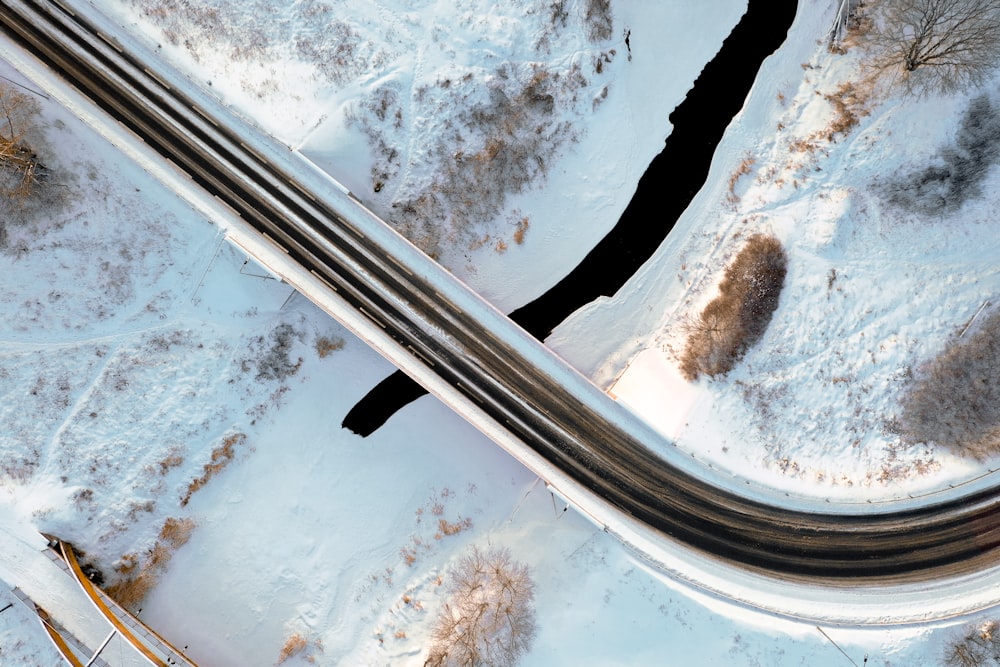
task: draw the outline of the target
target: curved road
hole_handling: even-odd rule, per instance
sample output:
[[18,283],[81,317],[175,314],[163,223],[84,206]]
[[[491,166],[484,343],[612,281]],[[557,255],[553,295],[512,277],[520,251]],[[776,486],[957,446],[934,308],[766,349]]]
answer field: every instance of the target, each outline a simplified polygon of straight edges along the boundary
[[296,184],[295,176],[263,160],[264,138],[232,133],[224,119],[209,119],[181,92],[170,88],[127,53],[123,52],[85,20],[49,2],[5,0],[0,16],[3,29],[88,97],[234,210],[391,335],[452,386],[472,397],[484,412],[576,482],[651,529],[702,554],[767,576],[844,587],[911,582],[972,573],[995,563],[1000,552],[1000,493],[994,489],[939,504],[879,514],[808,513],[769,505],[714,486],[662,460],[642,443],[650,432],[631,427],[623,409],[568,369],[560,360],[429,260],[400,253],[401,241],[387,243],[385,225],[352,200],[325,195],[322,201]]

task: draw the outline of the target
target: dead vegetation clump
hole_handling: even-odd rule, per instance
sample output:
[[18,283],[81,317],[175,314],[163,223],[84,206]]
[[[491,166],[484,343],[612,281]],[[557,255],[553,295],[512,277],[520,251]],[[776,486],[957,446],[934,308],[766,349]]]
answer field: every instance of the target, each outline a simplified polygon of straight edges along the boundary
[[210,462],[203,465],[203,474],[191,481],[185,494],[180,501],[182,507],[187,505],[193,494],[205,486],[209,480],[222,470],[234,459],[236,447],[242,447],[246,442],[246,434],[239,432],[235,432],[224,437],[222,443],[212,451]]
[[279,665],[296,656],[302,655],[308,651],[304,658],[308,663],[315,663],[316,659],[315,653],[323,650],[322,644],[319,640],[309,641],[302,633],[296,632],[289,635],[286,639],[279,653],[278,658],[274,664]]
[[513,237],[500,237],[493,229],[508,197],[543,183],[559,151],[579,135],[566,112],[578,106],[580,91],[589,85],[578,62],[561,69],[537,63],[505,62],[488,74],[468,72],[418,88],[411,103],[415,135],[426,135],[425,148],[409,158],[431,168],[414,170],[404,167],[399,149],[403,119],[396,83],[388,82],[348,113],[348,120],[365,133],[376,156],[371,173],[373,193],[383,193],[384,216],[396,229],[432,257],[440,257],[446,248],[482,246],[490,242],[498,252],[523,240],[526,226],[514,228]]
[[859,124],[860,118],[868,115],[867,103],[872,90],[864,84],[851,81],[846,81],[839,84],[835,91],[824,95],[824,99],[830,103],[834,110],[834,117],[823,131],[826,140],[831,143],[835,142],[838,136],[846,136]]
[[773,236],[758,234],[751,237],[726,270],[719,288],[719,295],[708,304],[699,315],[686,323],[687,339],[680,361],[681,373],[689,380],[694,380],[703,374],[711,377],[727,373],[763,335],[778,304],[786,273],[787,259],[781,243]]
[[279,653],[279,657],[275,663],[279,665],[291,658],[303,652],[308,647],[308,642],[304,636],[299,633],[294,633],[287,638]]
[[1000,309],[994,309],[975,330],[970,330],[952,340],[942,352],[917,371],[902,399],[900,427],[903,442],[912,445],[933,443],[951,450],[957,454],[982,460],[1000,453]]
[[291,324],[283,323],[274,328],[271,332],[269,341],[263,336],[258,336],[252,339],[249,346],[252,358],[242,360],[241,365],[242,372],[249,372],[252,368],[256,368],[255,381],[268,380],[275,380],[281,382],[296,374],[304,361],[302,357],[291,357],[292,349],[297,341],[303,341],[303,334],[295,330]]
[[137,609],[149,592],[155,585],[171,559],[175,550],[187,543],[196,523],[190,518],[171,518],[166,519],[157,539],[143,557],[133,552],[123,555],[115,565],[114,569],[122,578],[117,582],[107,587],[105,592],[120,605],[131,610]]
[[788,146],[793,153],[814,153],[825,144],[835,143],[838,138],[846,136],[860,123],[860,119],[869,113],[867,106],[872,90],[865,82],[846,81],[839,84],[835,92],[823,94],[823,98],[832,106],[833,114],[827,126],[815,131],[804,137],[791,138]]
[[195,526],[194,521],[188,518],[177,518],[169,517],[165,521],[163,526],[159,534],[160,539],[167,542],[171,547],[175,549],[187,543]]
[[446,536],[452,536],[460,533],[465,530],[471,528],[473,524],[472,519],[467,517],[454,522],[450,522],[443,518],[438,519],[438,530],[435,534],[434,538],[439,540]]
[[325,336],[321,336],[316,339],[315,344],[315,348],[318,356],[322,359],[343,348],[346,342],[343,338],[332,338]]
[[741,177],[750,173],[756,161],[755,156],[747,154],[743,157],[740,163],[728,179],[727,190],[728,188],[727,201],[733,205],[740,200],[740,196],[736,194],[735,189],[737,184]]
[[23,484],[32,478],[39,465],[40,453],[37,449],[33,449],[29,455],[5,455],[3,462],[0,465],[0,483],[6,482],[10,482],[18,484]]

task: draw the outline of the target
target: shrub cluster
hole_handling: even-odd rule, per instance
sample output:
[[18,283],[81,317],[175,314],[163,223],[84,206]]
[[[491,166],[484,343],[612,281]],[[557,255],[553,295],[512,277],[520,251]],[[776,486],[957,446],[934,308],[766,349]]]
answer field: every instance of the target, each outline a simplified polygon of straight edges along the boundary
[[759,234],[751,237],[726,270],[724,278],[719,287],[720,294],[704,308],[698,317],[689,321],[687,343],[681,358],[681,372],[688,380],[695,380],[702,374],[713,376],[727,373],[743,356],[748,348],[758,341],[764,333],[778,304],[786,273],[787,259],[781,243],[772,236]]
[[975,330],[954,340],[942,353],[918,370],[902,399],[901,433],[904,441],[910,444],[935,443],[981,460],[1000,451],[1000,335],[1000,309],[994,309]]
[[1000,159],[1000,110],[986,94],[973,98],[965,111],[953,144],[939,149],[939,158],[935,163],[890,184],[888,192],[889,202],[913,211],[930,215],[941,215],[956,212],[968,200],[982,195],[982,187],[990,170]]

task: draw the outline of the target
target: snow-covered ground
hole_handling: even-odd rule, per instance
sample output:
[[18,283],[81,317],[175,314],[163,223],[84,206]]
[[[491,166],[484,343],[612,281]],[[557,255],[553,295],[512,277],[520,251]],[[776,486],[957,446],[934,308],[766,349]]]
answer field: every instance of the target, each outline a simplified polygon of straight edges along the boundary
[[[893,628],[817,627],[742,609],[666,580],[553,496],[521,466],[432,398],[420,399],[366,440],[339,428],[346,410],[393,368],[364,344],[222,240],[218,230],[59,106],[40,98],[42,120],[32,142],[44,150],[58,197],[54,208],[8,217],[3,255],[10,269],[0,301],[0,385],[4,433],[0,441],[0,515],[75,542],[112,582],[143,571],[151,585],[140,616],[203,665],[273,665],[289,637],[300,635],[307,647],[287,664],[420,665],[452,564],[472,545],[505,545],[534,573],[539,633],[522,665],[750,665],[937,665],[944,644],[968,618]],[[827,94],[850,76],[854,56],[833,56],[819,44],[835,8],[804,0],[788,43],[771,60],[717,154],[709,182],[656,258],[619,296],[586,309],[557,331],[549,344],[672,435],[682,450],[778,490],[861,502],[926,492],[975,476],[982,470],[939,451],[907,452],[896,447],[888,430],[902,371],[932,353],[997,288],[996,243],[985,222],[996,200],[976,197],[946,222],[887,205],[882,188],[918,169],[953,139],[968,98],[875,101],[851,134],[798,155],[787,144],[831,122]],[[611,31],[585,18],[585,2],[527,2],[503,9],[484,1],[170,3],[106,2],[101,7],[271,134],[315,160],[497,305],[513,309],[552,285],[614,222],[668,129],[666,117],[745,8],[743,3],[613,3]],[[766,338],[727,379],[690,385],[676,374],[677,322],[710,299],[724,261],[750,229],[773,231],[791,256],[786,292]],[[54,655],[35,620],[17,604],[0,615],[1,664],[55,665]],[[456,187],[527,164],[493,165],[490,139],[544,156],[529,182],[458,198]],[[399,210],[442,215],[445,224],[407,223]],[[728,192],[729,177],[748,154],[754,167]],[[546,128],[534,145],[517,143],[542,117]],[[0,578],[14,585],[19,572],[0,563]],[[542,115],[514,113],[531,101]],[[418,201],[427,190],[449,195]]]
[[[558,329],[548,343],[673,438],[679,451],[758,484],[796,495],[831,499],[855,506],[914,497],[930,499],[996,482],[997,461],[977,462],[936,446],[904,447],[898,432],[900,396],[914,370],[934,356],[1000,291],[996,261],[1000,248],[992,229],[1000,171],[985,163],[981,180],[946,208],[919,182],[926,167],[942,165],[959,142],[973,100],[987,93],[988,111],[975,120],[982,127],[997,128],[995,83],[959,95],[918,99],[877,92],[856,107],[858,126],[829,140],[824,135],[843,117],[828,99],[844,82],[858,81],[858,49],[837,56],[804,35],[821,36],[830,24],[832,7],[827,12],[800,10],[791,38],[777,57],[766,61],[743,112],[734,120],[716,154],[709,181],[656,255],[616,297],[585,306]],[[789,271],[779,307],[765,337],[726,378],[689,383],[678,373],[676,359],[684,345],[684,323],[714,297],[722,269],[748,236],[761,231],[777,235],[789,254]],[[625,323],[596,347],[578,334],[612,322]],[[738,176],[743,162],[751,162],[747,174]]]

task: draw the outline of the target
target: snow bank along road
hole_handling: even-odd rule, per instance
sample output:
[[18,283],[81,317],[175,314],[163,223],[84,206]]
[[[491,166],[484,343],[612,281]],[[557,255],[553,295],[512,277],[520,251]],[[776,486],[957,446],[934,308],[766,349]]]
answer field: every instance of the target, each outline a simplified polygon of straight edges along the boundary
[[[94,10],[82,4],[71,11],[48,1],[5,0],[0,16],[4,31],[217,198],[313,276],[309,296],[329,291],[371,320],[367,327],[384,341],[395,340],[394,356],[414,375],[600,523],[637,544],[661,564],[721,594],[726,587],[683,572],[677,563],[701,562],[704,571],[749,572],[752,580],[779,579],[794,587],[855,599],[860,593],[930,581],[968,582],[973,574],[991,569],[1000,552],[1000,494],[996,488],[944,503],[867,514],[790,510],[715,486],[653,454],[643,443],[660,437],[449,274],[410,245],[347,194],[323,183],[296,155],[249,128],[225,110],[193,90],[182,91],[183,79],[140,50],[97,30]],[[288,270],[272,263],[271,269],[288,276]]]

